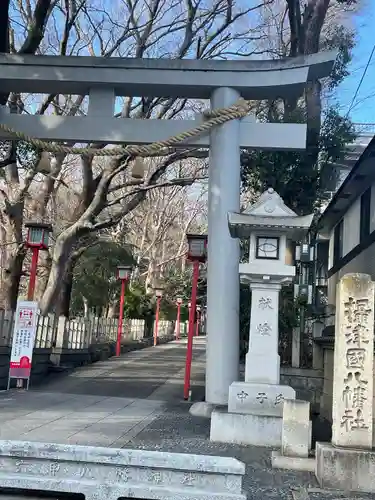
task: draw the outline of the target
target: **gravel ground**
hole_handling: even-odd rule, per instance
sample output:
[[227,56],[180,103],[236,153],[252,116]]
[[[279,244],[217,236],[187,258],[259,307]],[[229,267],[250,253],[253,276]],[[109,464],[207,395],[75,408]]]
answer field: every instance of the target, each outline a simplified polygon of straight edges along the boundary
[[318,486],[314,474],[305,472],[293,472],[271,469],[270,450],[265,448],[215,443],[209,442],[209,430],[210,420],[191,416],[188,412],[189,404],[185,403],[166,404],[165,412],[142,431],[133,439],[127,443],[126,448],[133,448],[197,454],[229,456],[237,458],[246,464],[246,473],[243,486],[249,500],[266,500],[270,499],[281,500],[361,500],[374,499],[373,495],[353,495],[336,492],[322,491]]

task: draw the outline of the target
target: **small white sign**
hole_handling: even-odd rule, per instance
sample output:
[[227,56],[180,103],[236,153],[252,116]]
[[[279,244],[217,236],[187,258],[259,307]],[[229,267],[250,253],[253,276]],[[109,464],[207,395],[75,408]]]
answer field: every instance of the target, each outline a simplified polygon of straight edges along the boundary
[[14,326],[10,364],[9,378],[26,379],[30,378],[33,351],[34,347],[37,327],[38,313],[38,303],[33,301],[18,301],[17,306]]

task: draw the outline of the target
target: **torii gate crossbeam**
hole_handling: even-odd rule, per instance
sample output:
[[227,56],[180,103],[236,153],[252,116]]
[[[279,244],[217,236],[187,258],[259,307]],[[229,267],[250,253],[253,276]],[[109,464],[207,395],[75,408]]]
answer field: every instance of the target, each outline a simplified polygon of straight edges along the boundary
[[88,95],[91,89],[113,88],[117,96],[162,97],[209,99],[216,88],[225,87],[234,88],[243,98],[258,100],[303,93],[306,81],[325,77],[331,70],[337,51],[331,51],[311,55],[283,60],[262,61],[246,60],[223,61],[213,60],[176,60],[63,56],[44,56],[0,54],[0,70],[1,92],[5,92]]

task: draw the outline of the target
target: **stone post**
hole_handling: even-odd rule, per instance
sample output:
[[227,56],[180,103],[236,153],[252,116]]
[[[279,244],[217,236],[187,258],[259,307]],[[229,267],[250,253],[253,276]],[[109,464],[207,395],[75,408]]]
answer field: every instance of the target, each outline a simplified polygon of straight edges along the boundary
[[309,456],[309,452],[311,448],[312,432],[312,427],[309,419],[310,409],[310,402],[299,400],[291,400],[285,399],[283,406],[282,435],[281,452],[274,450],[271,455],[272,468],[315,472],[315,459]]
[[252,295],[249,346],[248,352],[246,356],[245,373],[245,381],[249,382],[267,384],[279,384],[280,378],[280,358],[278,352],[278,323],[279,293],[281,289],[281,285],[277,283],[250,283]]
[[337,285],[336,302],[336,309],[333,390],[333,408],[332,445],[350,448],[372,449],[373,412],[374,314],[374,284],[368,274],[346,274]]
[[310,404],[309,402],[301,400],[285,400],[283,408],[282,446],[281,451],[282,455],[292,457],[307,458],[311,444],[309,418]]
[[65,316],[59,316],[57,324],[57,330],[55,348],[60,349],[61,349],[68,346],[66,346],[67,336],[66,327],[67,319]]
[[293,328],[292,331],[292,358],[291,363],[292,367],[297,368],[301,367],[300,366],[300,362],[301,340],[301,329],[299,325],[298,326]]
[[[259,421],[259,429],[255,430],[255,423],[251,422],[253,426],[252,432],[253,438],[258,434],[256,443],[260,443],[259,433],[267,446],[268,436],[273,439],[271,446],[278,444],[281,440],[281,421],[283,409],[283,403],[285,399],[295,399],[295,391],[292,387],[285,385],[280,385],[280,358],[278,352],[278,325],[279,295],[282,284],[273,282],[254,282],[249,284],[252,292],[251,305],[251,313],[249,347],[245,364],[245,381],[231,383],[229,390],[228,412],[265,416],[266,424]],[[272,429],[267,429],[266,425],[271,424],[272,420]]]
[[54,345],[51,355],[51,362],[58,366],[61,364],[63,354],[63,350],[67,347],[68,336],[67,331],[67,325],[68,321],[65,316],[59,316],[57,320],[54,324],[54,328],[56,328],[56,333]]
[[313,365],[313,369],[323,370],[324,366],[324,358],[323,360],[324,352],[322,347],[315,342],[315,339],[322,337],[322,333],[324,328],[324,323],[321,321],[315,321],[313,324],[313,362],[312,360]]

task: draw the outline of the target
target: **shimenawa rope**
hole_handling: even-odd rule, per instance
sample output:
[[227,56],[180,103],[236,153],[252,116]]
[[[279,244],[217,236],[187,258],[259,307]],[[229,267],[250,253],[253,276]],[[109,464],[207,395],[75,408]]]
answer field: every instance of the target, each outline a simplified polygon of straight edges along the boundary
[[0,123],[0,130],[11,135],[16,139],[25,141],[42,150],[55,153],[80,154],[108,157],[120,156],[126,154],[134,156],[148,156],[162,151],[163,149],[175,146],[189,139],[207,132],[212,128],[216,126],[221,125],[231,120],[245,117],[249,112],[251,108],[251,102],[241,99],[230,107],[213,110],[207,110],[202,113],[206,120],[192,129],[173,136],[165,140],[142,146],[131,145],[124,147],[117,147],[104,149],[87,147],[71,147],[34,138],[22,132],[13,129],[5,124]]

